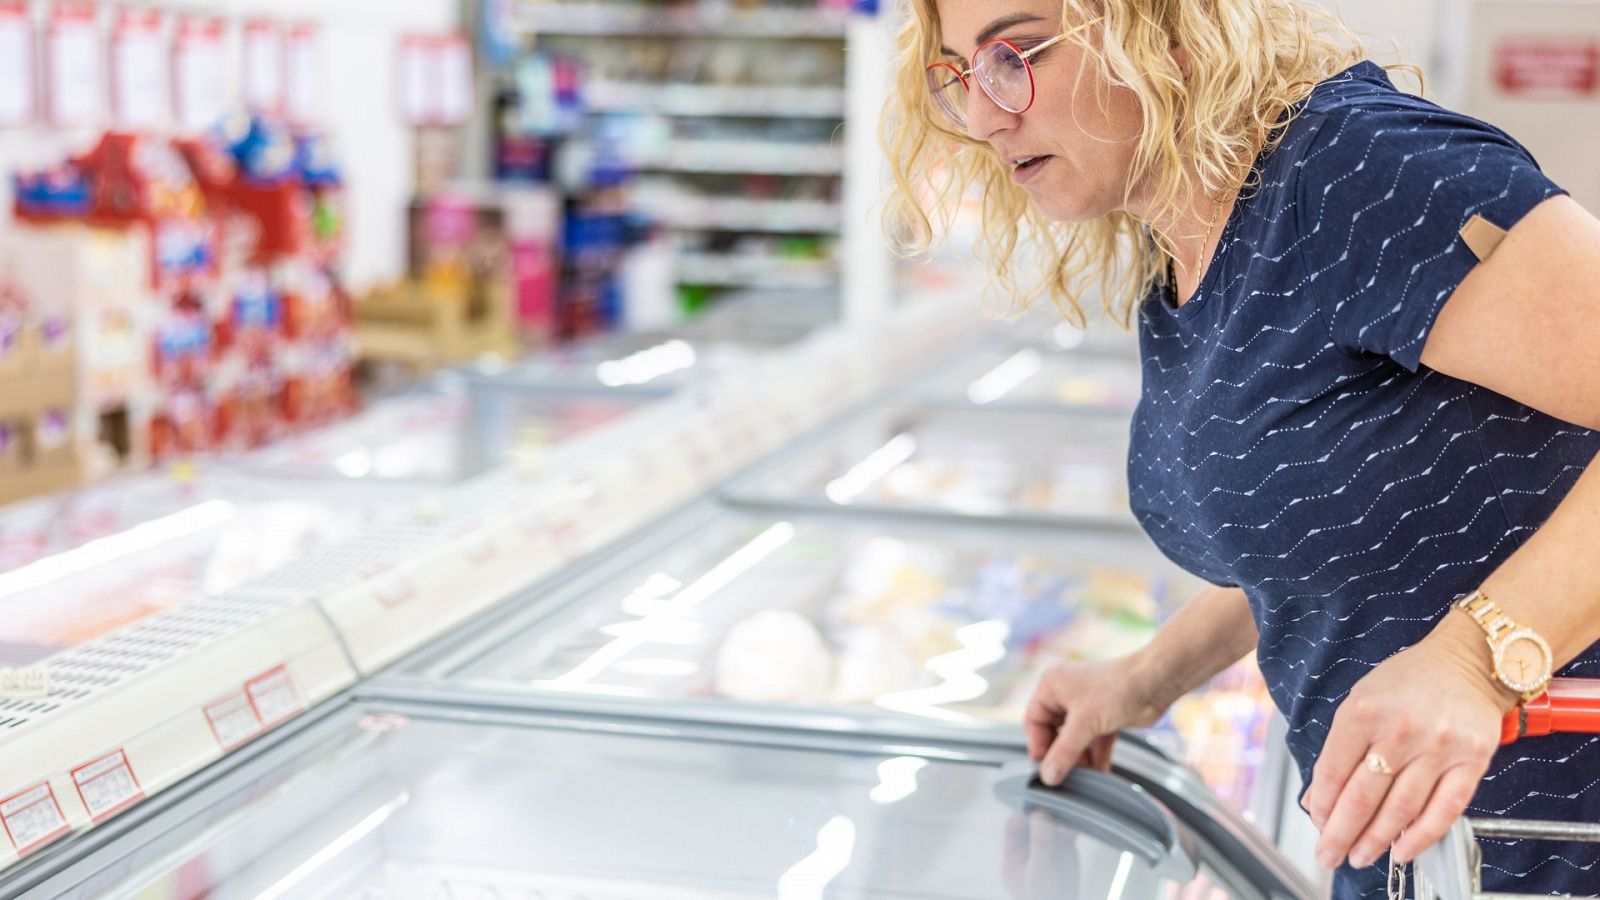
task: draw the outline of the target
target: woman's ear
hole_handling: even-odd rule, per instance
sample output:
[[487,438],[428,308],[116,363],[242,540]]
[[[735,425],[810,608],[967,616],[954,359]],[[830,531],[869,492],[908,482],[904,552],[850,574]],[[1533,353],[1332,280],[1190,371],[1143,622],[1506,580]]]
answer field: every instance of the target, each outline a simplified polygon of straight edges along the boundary
[[1189,55],[1184,47],[1175,43],[1169,51],[1183,79],[1188,80],[1191,70],[1191,63]]

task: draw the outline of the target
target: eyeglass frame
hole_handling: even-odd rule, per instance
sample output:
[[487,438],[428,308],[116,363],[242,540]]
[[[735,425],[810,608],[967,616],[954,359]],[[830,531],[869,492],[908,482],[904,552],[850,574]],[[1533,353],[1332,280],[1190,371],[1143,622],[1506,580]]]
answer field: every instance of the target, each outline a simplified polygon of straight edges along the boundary
[[[1029,79],[1029,101],[1022,109],[1014,110],[1008,108],[993,94],[986,84],[979,82],[980,89],[998,108],[1016,115],[1021,115],[1031,108],[1036,98],[1036,86],[1030,58],[1042,51],[1091,26],[1100,22],[1102,17],[1097,17],[1065,31],[1025,51],[1021,50],[1014,42],[1006,38],[994,38],[974,49],[973,60],[977,59],[984,49],[995,44],[1005,45],[1015,53],[1023,63]],[[940,61],[927,64],[924,72],[931,72],[938,68],[945,68],[954,73],[970,95],[968,77],[974,74],[975,64],[965,70],[958,69],[953,63]],[[964,120],[955,124],[964,128],[968,124]],[[946,119],[954,119],[947,112]],[[930,97],[935,96],[930,86]]]

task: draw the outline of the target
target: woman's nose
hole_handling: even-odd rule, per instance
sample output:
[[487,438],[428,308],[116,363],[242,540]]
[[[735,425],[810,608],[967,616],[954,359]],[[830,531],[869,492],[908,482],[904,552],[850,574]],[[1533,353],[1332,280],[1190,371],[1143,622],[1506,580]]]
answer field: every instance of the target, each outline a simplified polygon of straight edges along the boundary
[[986,140],[996,132],[1015,126],[1020,114],[1010,112],[1000,107],[978,84],[974,75],[972,87],[967,93],[966,116],[968,135],[977,140]]

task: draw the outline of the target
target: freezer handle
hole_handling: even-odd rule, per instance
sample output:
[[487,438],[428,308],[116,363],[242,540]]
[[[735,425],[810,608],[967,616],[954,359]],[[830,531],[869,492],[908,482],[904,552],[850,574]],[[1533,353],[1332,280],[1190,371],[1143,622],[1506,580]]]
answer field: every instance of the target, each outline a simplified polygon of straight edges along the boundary
[[1043,809],[1073,829],[1140,857],[1159,875],[1183,884],[1192,881],[1198,873],[1198,854],[1192,837],[1180,826],[1176,817],[1147,791],[1119,777],[1081,767],[1073,769],[1061,785],[1052,789],[1039,780],[1032,764],[1025,761],[1006,765],[994,788],[997,796],[1009,805],[1021,809]]

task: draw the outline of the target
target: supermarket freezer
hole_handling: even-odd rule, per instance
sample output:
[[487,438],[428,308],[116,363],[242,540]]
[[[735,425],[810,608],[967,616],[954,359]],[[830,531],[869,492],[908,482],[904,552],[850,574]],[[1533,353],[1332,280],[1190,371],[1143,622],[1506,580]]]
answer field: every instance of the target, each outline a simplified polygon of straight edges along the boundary
[[536,469],[558,447],[637,410],[644,398],[533,391],[473,391],[466,377],[446,372],[431,379],[424,387],[379,399],[353,417],[277,443],[234,461],[242,469],[274,476],[401,482],[416,485],[450,485],[508,463]]
[[1076,772],[1060,790],[1042,787],[1014,752],[990,748],[660,721],[609,722],[544,713],[455,709],[425,704],[362,702],[340,706],[259,743],[126,817],[0,877],[0,893],[81,898],[591,898],[915,897],[942,898],[1150,897],[1309,898],[1313,894],[1279,857],[1223,831],[1179,788],[1183,772],[1154,753],[1137,753],[1116,775]]
[[[1146,643],[1163,619],[1191,596],[1197,583],[1137,541],[1113,536],[1012,528],[958,528],[942,523],[737,511],[706,504],[661,523],[632,542],[590,560],[566,578],[533,587],[504,607],[391,667],[357,690],[385,697],[454,701],[471,699],[627,714],[671,701],[681,714],[744,722],[787,722],[889,735],[936,735],[1016,747],[1021,742],[1020,715],[1039,671],[1055,659],[1098,659],[1126,653]],[[1151,737],[1190,762],[1235,809],[1275,815],[1277,795],[1265,746],[1272,710],[1259,678],[1243,665],[1179,702]]]
[[736,505],[798,507],[824,510],[945,516],[1053,526],[1072,525],[1133,530],[1125,473],[1128,424],[1111,418],[1064,415],[1060,412],[1008,411],[891,404],[817,433],[798,448],[776,455],[725,490],[725,497]]
[[89,642],[161,611],[238,588],[310,553],[351,538],[371,525],[419,514],[416,494],[385,484],[310,484],[254,478],[215,469],[155,471],[116,478],[104,483],[14,506],[0,513],[0,667],[34,666],[55,653]]

